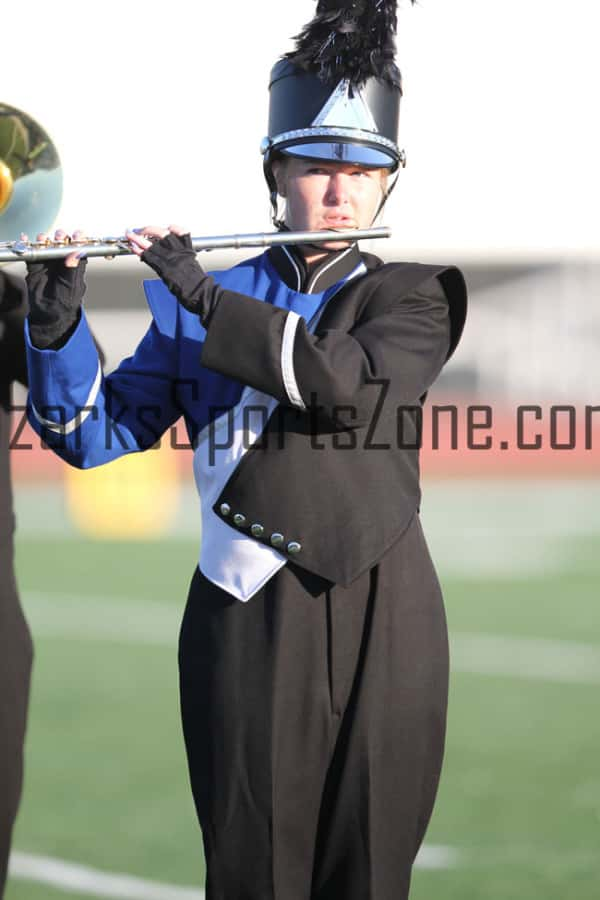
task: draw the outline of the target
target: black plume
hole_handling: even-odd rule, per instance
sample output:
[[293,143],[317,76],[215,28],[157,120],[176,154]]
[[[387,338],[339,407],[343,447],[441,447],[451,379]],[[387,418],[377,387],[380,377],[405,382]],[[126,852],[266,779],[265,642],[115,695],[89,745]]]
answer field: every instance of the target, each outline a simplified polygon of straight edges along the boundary
[[319,0],[315,17],[296,38],[296,49],[285,57],[301,68],[317,74],[325,81],[347,79],[357,86],[374,76],[400,86],[400,74],[395,64],[397,19],[397,0]]

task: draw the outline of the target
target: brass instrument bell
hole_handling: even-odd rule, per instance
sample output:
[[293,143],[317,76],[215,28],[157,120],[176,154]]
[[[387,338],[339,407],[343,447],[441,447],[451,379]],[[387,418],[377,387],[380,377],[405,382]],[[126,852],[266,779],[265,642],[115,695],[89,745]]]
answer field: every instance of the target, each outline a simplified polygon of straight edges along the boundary
[[16,108],[0,102],[0,241],[17,240],[22,231],[33,236],[50,228],[55,220],[61,205],[63,180],[61,163],[56,147],[44,129],[33,118]]

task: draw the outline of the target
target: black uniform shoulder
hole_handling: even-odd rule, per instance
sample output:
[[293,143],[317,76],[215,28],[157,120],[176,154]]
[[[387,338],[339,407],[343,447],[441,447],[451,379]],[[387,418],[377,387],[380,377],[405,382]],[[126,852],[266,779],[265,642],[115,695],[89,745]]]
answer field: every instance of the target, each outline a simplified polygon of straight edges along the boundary
[[381,259],[375,255],[370,253],[361,252],[361,258],[367,268],[369,272],[373,271],[382,267],[385,265]]
[[417,291],[428,294],[431,289],[437,293],[441,287],[449,308],[451,335],[448,359],[453,354],[460,340],[465,325],[467,308],[467,289],[464,277],[459,268],[453,265],[440,265],[411,262],[395,262],[385,263],[373,254],[361,253],[368,271],[364,277],[365,285],[369,288],[362,316],[363,321],[384,312],[393,304]]

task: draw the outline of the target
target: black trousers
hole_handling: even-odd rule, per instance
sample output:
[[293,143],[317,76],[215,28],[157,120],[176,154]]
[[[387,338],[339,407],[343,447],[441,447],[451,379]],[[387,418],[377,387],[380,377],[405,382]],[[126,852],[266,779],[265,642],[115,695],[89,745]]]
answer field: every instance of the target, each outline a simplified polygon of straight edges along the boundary
[[412,865],[432,812],[442,761],[446,718],[448,663],[447,630],[441,593],[417,517],[380,563],[346,589],[327,583],[289,563],[245,605],[211,584],[198,570],[193,577],[180,637],[180,676],[182,715],[192,789],[203,836],[207,869],[206,900],[402,900],[408,896]]
[[6,878],[12,830],[20,799],[23,775],[23,747],[26,724],[32,656],[32,646],[30,634],[19,603],[14,579],[11,540],[0,540],[0,898],[3,894]]

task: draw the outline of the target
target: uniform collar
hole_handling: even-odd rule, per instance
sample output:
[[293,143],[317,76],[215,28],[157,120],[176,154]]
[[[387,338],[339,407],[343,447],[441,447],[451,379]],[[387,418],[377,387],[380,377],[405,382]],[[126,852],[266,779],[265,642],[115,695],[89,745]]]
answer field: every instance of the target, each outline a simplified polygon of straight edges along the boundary
[[321,293],[339,282],[355,270],[362,260],[357,243],[344,250],[331,252],[316,264],[308,267],[304,258],[296,246],[275,246],[268,249],[269,258],[283,281],[291,288],[299,292],[310,294]]

